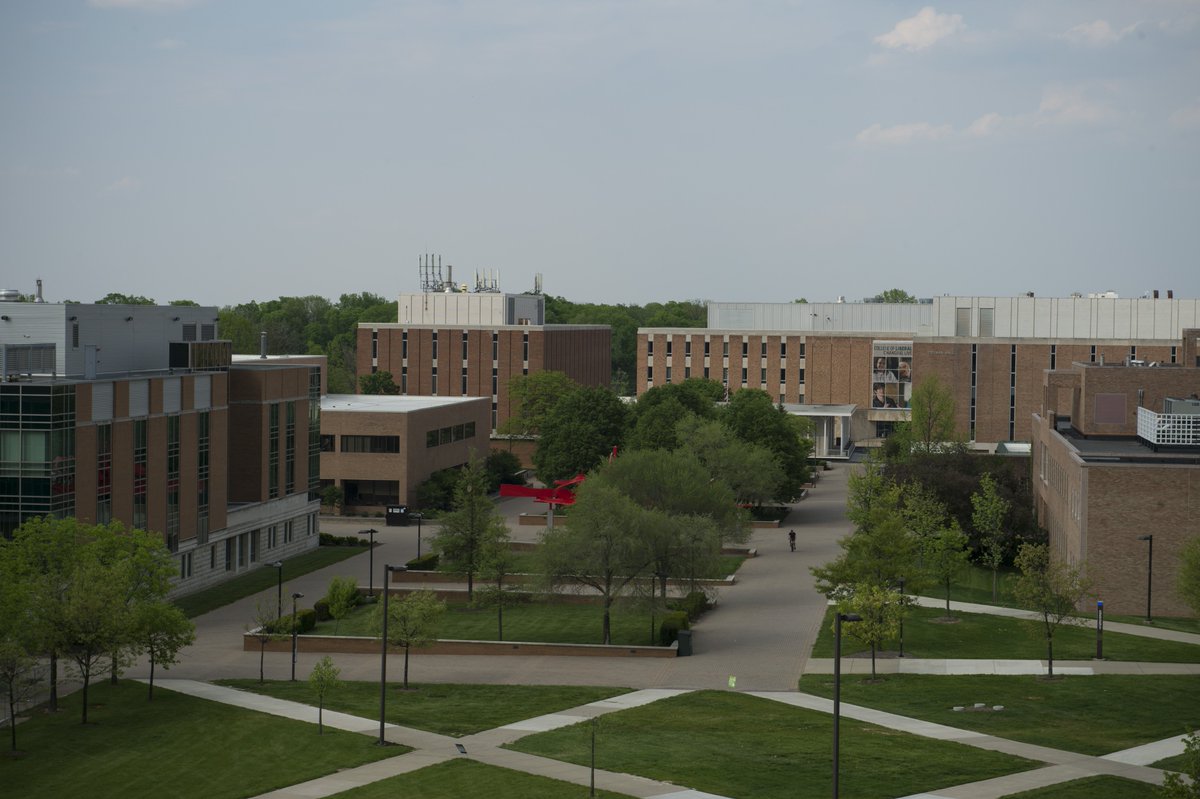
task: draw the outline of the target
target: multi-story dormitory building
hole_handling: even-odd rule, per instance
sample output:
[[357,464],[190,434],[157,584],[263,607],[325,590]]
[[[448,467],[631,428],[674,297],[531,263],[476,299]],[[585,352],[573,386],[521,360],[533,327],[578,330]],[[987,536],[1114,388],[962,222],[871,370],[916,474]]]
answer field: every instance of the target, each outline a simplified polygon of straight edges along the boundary
[[907,418],[912,389],[928,375],[937,375],[955,396],[958,429],[980,447],[1032,439],[1032,415],[1042,407],[1042,372],[1075,363],[1181,363],[1180,331],[1200,325],[1200,300],[1164,299],[993,297],[941,297],[915,304],[855,303],[709,303],[707,328],[639,329],[637,391],[695,376],[720,381],[731,391],[747,387],[764,389],[793,412],[813,418],[817,430],[816,453],[823,457],[847,457],[856,445],[877,444],[895,422]]
[[544,325],[544,296],[537,294],[451,291],[400,294],[397,323],[359,323],[357,343],[357,374],[390,371],[403,396],[478,397],[490,398],[490,424],[493,431],[511,415],[508,383],[512,377],[546,370],[559,371],[584,386],[608,386],[611,381],[611,329],[604,325]]
[[320,370],[316,365],[231,364],[230,343],[218,339],[215,307],[135,306],[0,302],[0,533],[8,534],[26,519],[39,515],[74,516],[87,523],[120,522],[159,533],[179,562],[177,593],[184,593],[317,546]]

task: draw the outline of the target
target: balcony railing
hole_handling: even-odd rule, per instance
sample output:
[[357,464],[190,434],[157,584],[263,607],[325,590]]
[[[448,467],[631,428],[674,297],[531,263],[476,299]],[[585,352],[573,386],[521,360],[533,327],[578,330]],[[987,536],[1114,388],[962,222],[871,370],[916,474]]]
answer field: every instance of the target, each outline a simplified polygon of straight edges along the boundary
[[1155,446],[1200,446],[1200,415],[1176,414],[1160,414],[1139,406],[1137,420],[1137,433],[1140,438]]

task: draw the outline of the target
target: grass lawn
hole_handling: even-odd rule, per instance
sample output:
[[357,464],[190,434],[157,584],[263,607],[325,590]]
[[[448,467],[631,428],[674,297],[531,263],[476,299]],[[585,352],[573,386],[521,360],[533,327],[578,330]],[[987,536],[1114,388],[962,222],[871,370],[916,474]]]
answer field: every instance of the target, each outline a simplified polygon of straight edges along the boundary
[[[606,715],[598,723],[596,739],[596,767],[672,782],[693,789],[731,797],[780,798],[827,797],[831,791],[830,759],[832,718],[828,715],[734,692],[704,691],[672,697],[647,706]],[[952,743],[921,738],[842,718],[840,791],[843,797],[892,797],[983,779],[1034,767],[1031,761]],[[589,762],[590,725],[586,723],[520,739],[507,747],[583,765]]]
[[[267,589],[278,586],[278,571],[266,564],[259,568],[208,589],[181,597],[174,602],[190,617],[196,617]],[[356,555],[368,553],[368,547],[335,546],[331,547],[319,547],[314,550],[284,561],[283,576],[285,581],[313,572]]]
[[[558,799],[562,797],[584,797],[588,795],[588,788],[570,783],[480,763],[472,760],[462,759],[448,761],[337,794],[334,799],[457,799],[473,796],[485,796],[489,799]],[[597,790],[595,795],[607,799],[621,799],[626,795]]]
[[1175,771],[1183,772],[1187,765],[1187,756],[1185,752],[1156,762],[1150,765],[1156,768]]
[[[712,570],[708,572],[695,575],[700,579],[722,579],[735,573],[745,560],[745,556],[737,555],[722,555],[715,559]],[[520,550],[513,553],[512,572],[519,574],[540,574],[541,564],[537,550]],[[684,579],[677,575],[672,575],[676,579]]]
[[156,688],[153,702],[147,702],[144,684],[125,681],[114,688],[105,682],[90,687],[89,725],[79,724],[81,695],[78,691],[61,700],[62,711],[53,715],[34,710],[34,717],[18,726],[18,747],[27,754],[15,760],[0,754],[0,794],[9,797],[53,797],[83,795],[97,799],[145,797],[149,799],[216,799],[253,796],[361,764],[404,753],[405,747],[378,748],[369,736],[327,729],[318,737],[315,714],[312,724],[269,716]]
[[[1020,574],[1011,568],[1000,569],[997,582],[997,600],[992,602],[992,570],[971,564],[963,570],[957,580],[951,585],[951,601],[1017,607],[1018,604],[1012,594],[1012,587]],[[944,602],[945,590],[943,586],[932,586],[920,593],[924,596],[934,597]]]
[[[583,686],[420,684],[410,682],[410,691],[389,684],[387,722],[446,735],[462,736],[627,693],[630,689]],[[377,682],[344,681],[326,696],[326,709],[378,720],[379,686]],[[219,684],[316,706],[316,699],[306,682],[268,681],[260,685],[256,680],[217,680]]]
[[1146,625],[1144,615],[1131,616],[1123,615],[1122,616],[1105,614],[1105,622],[1117,622],[1189,633],[1200,634],[1200,618],[1162,617],[1153,617],[1153,625]]
[[[910,609],[904,624],[904,650],[906,656],[918,658],[1045,659],[1046,649],[1043,628],[1040,623],[985,614],[954,613],[958,623],[941,623],[934,621],[944,616],[944,608],[914,608]],[[1200,662],[1200,646],[1153,639],[1106,631],[1103,638],[1103,652],[1107,660],[1158,662]],[[1095,627],[1064,624],[1058,627],[1054,636],[1054,660],[1091,660],[1095,654]],[[813,657],[831,658],[833,654],[832,611],[830,608],[813,651]],[[854,654],[868,649],[852,638],[853,624],[843,625],[843,654]],[[892,643],[886,647],[894,650],[898,644]]]
[[1156,787],[1147,783],[1114,776],[1102,775],[1075,780],[1007,796],[1002,799],[1095,799],[1100,796],[1106,799],[1153,799],[1161,795]]
[[[538,600],[505,606],[503,613],[504,641],[602,644],[602,607],[597,603],[586,603]],[[442,616],[438,632],[438,638],[465,640],[497,640],[497,613],[495,608],[473,608],[464,603],[449,603],[447,613]],[[653,626],[649,613],[628,603],[617,602],[611,610],[611,640],[614,645],[657,645],[661,612],[655,616]],[[372,628],[373,606],[363,605],[336,625],[332,620],[318,623],[312,635],[330,635],[342,635],[375,637],[377,633]]]
[[[842,679],[842,701],[1030,743],[1092,755],[1101,755],[1184,733],[1200,724],[1200,680],[1187,675],[1115,675],[1075,676],[1052,680],[1028,676],[893,675],[873,685],[852,677]],[[801,691],[832,698],[832,678],[828,675],[804,675],[798,683]],[[978,702],[1006,707],[1004,711],[991,713],[953,712],[953,706],[970,706]]]

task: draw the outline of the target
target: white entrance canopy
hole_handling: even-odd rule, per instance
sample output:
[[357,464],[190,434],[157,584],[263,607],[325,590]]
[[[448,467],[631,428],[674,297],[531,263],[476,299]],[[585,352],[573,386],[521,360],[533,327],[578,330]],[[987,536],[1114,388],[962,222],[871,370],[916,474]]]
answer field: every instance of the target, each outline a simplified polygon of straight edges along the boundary
[[851,420],[857,408],[855,404],[834,405],[820,404],[794,404],[784,403],[782,406],[787,413],[812,420],[814,446],[813,457],[819,458],[848,460],[854,451],[854,444],[851,438]]

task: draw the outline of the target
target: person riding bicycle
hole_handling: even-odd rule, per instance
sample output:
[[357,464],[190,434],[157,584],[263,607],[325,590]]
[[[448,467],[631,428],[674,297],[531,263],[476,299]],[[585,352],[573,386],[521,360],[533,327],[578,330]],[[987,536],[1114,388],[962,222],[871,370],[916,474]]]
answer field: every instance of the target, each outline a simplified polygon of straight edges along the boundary
[[791,551],[796,551],[796,534],[794,529],[789,531],[788,536],[789,543]]

